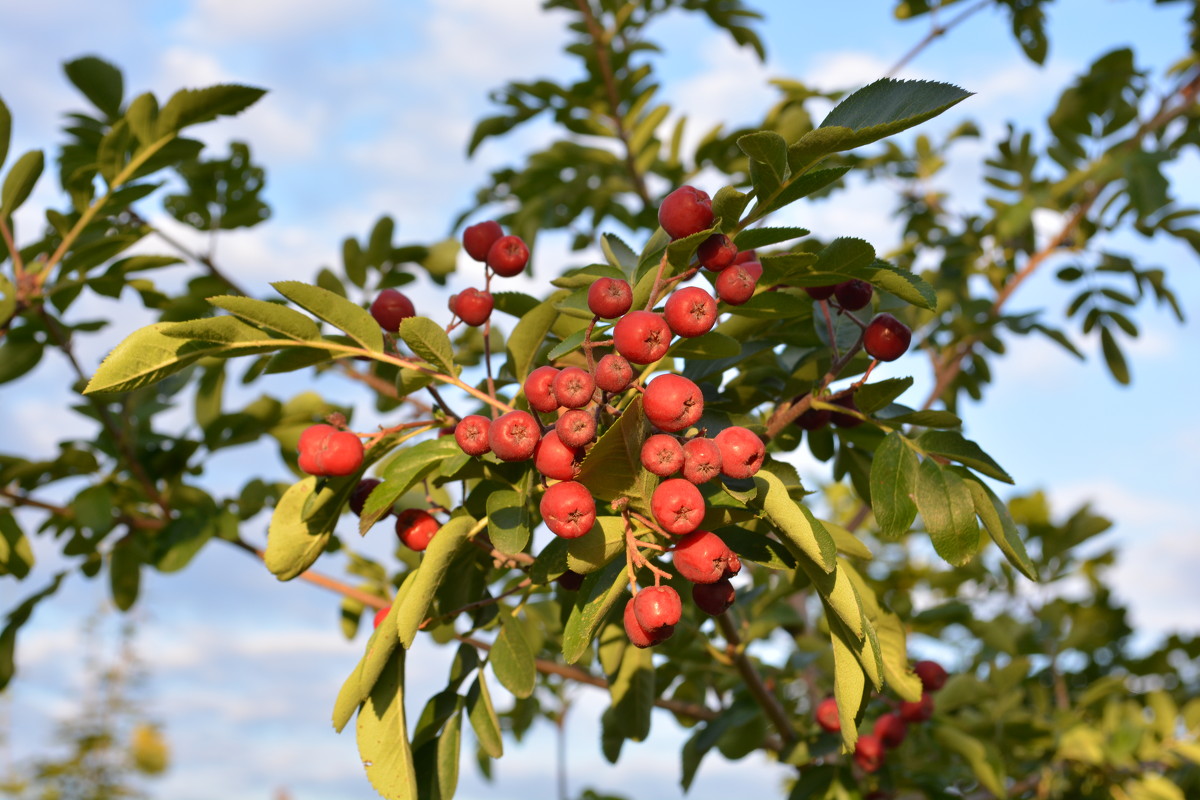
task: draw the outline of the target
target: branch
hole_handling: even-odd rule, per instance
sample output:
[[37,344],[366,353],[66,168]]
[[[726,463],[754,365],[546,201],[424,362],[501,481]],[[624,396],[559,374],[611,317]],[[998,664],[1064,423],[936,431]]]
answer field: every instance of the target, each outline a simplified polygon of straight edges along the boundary
[[719,630],[727,642],[726,652],[733,661],[751,693],[772,723],[786,746],[797,739],[789,717],[776,698],[767,688],[754,665],[746,655],[739,636],[733,623],[728,614],[722,614],[715,617]]
[[990,5],[993,0],[982,0],[975,5],[967,8],[957,16],[944,25],[938,25],[935,20],[930,30],[923,39],[912,48],[886,72],[886,77],[893,77],[922,51],[936,40],[977,12]]

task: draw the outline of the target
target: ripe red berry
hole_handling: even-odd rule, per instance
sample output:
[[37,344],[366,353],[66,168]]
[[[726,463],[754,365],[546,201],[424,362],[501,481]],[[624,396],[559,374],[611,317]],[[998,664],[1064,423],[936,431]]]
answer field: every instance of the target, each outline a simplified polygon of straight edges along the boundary
[[717,302],[707,291],[698,287],[685,287],[675,291],[667,298],[664,309],[664,317],[669,327],[675,335],[688,338],[703,335],[711,330],[717,319]]
[[732,426],[721,431],[715,436],[714,441],[720,450],[721,462],[721,472],[731,478],[750,478],[760,470],[765,456],[765,447],[761,439],[749,429],[739,426]]
[[757,261],[757,254],[755,249],[750,249],[745,251],[739,251],[735,257],[733,264],[741,264],[753,261]]
[[684,455],[683,447],[676,438],[667,434],[655,434],[650,436],[644,441],[640,454],[640,460],[643,467],[653,474],[663,477],[668,477],[683,467]]
[[658,360],[665,355],[670,345],[671,331],[663,317],[656,313],[643,310],[635,310],[621,317],[615,324],[612,331],[615,349],[630,362],[640,364],[648,364]]
[[552,388],[553,382],[559,373],[557,368],[547,365],[536,368],[530,372],[523,383],[523,389],[530,406],[535,411],[546,413],[556,411],[559,407],[559,401],[555,396]]
[[562,414],[555,424],[555,429],[562,444],[572,448],[582,448],[596,439],[596,420],[593,414],[581,409],[571,409]]
[[542,497],[539,506],[541,514],[548,528],[555,534],[563,538],[573,539],[587,533],[595,523],[596,511],[594,498],[585,486],[577,481],[570,480],[551,485]]
[[595,389],[595,382],[591,373],[579,367],[570,366],[561,370],[553,379],[551,390],[559,405],[568,408],[582,408],[591,402]]
[[884,760],[884,746],[878,737],[872,734],[863,734],[858,738],[855,748],[853,759],[858,766],[866,772],[871,773],[878,771],[882,767]]
[[556,430],[550,430],[538,442],[534,451],[534,464],[539,473],[551,479],[566,481],[572,480],[578,475],[580,462],[583,456],[582,449],[569,447],[562,442]]
[[349,505],[353,513],[358,516],[362,515],[367,500],[372,491],[382,482],[380,480],[372,478],[365,478],[359,482],[352,494],[349,501]]
[[317,456],[321,443],[338,430],[334,427],[326,424],[316,424],[305,429],[299,438],[298,445],[298,464],[300,469],[307,474],[318,475],[322,474],[322,469],[318,461]]
[[905,738],[907,730],[907,725],[899,715],[892,713],[888,713],[880,716],[876,721],[873,728],[873,732],[887,749],[893,749],[901,745]]
[[422,509],[409,508],[398,513],[395,525],[396,534],[401,542],[406,546],[415,551],[424,551],[440,527],[439,521],[428,512]]
[[[851,428],[862,424],[864,420],[854,415],[836,412],[831,412],[830,419],[833,425],[843,428]],[[833,404],[855,411],[859,411],[852,394],[838,398],[832,401]]]
[[669,533],[678,535],[692,533],[702,524],[705,512],[705,501],[695,485],[683,479],[675,478],[661,482],[651,496],[651,508],[654,518],[663,529]]
[[633,378],[633,370],[628,360],[622,355],[615,353],[611,353],[603,356],[597,364],[594,377],[597,386],[605,392],[616,393],[623,391],[628,387]]
[[463,232],[462,240],[464,248],[470,257],[476,261],[482,262],[486,261],[490,247],[505,234],[497,221],[488,220],[467,227]]
[[738,254],[738,250],[729,237],[723,234],[713,234],[704,241],[697,250],[697,258],[700,265],[712,271],[720,271],[733,264]]
[[719,273],[715,282],[715,287],[718,297],[723,301],[732,305],[741,305],[748,301],[753,295],[756,287],[757,278],[748,270],[744,264],[736,264]]
[[677,570],[682,577],[695,583],[714,583],[728,576],[727,570],[735,574],[740,568],[740,561],[719,536],[707,531],[697,530],[682,537],[674,547],[672,560]]
[[381,291],[372,303],[369,310],[372,316],[382,329],[392,332],[397,332],[403,319],[415,316],[415,309],[411,300],[397,289],[389,288]]
[[821,286],[812,286],[804,287],[804,291],[814,300],[825,300],[834,295],[836,284]]
[[694,484],[700,484],[708,481],[718,476],[722,470],[721,450],[714,440],[702,437],[696,437],[686,442],[682,447],[684,461],[682,469],[683,477]]
[[817,430],[824,427],[831,422],[832,412],[826,409],[817,409],[809,408],[796,419],[795,424],[807,431]]
[[814,715],[817,723],[823,729],[828,732],[835,733],[840,731],[841,727],[837,704],[835,699],[831,697],[823,700],[818,704]]
[[338,430],[331,425],[311,425],[301,436],[299,442],[299,465],[301,470],[309,474],[323,477],[334,476],[347,476],[357,471],[361,465],[364,457],[364,449],[361,440],[351,432]]
[[378,609],[374,616],[373,625],[374,628],[378,628],[390,611],[391,605]]
[[481,415],[468,415],[457,424],[454,430],[455,440],[464,453],[473,456],[480,456],[488,452],[490,448],[488,435],[491,424],[491,420]]
[[762,263],[756,260],[748,260],[738,264],[753,278],[756,283],[762,276],[764,269]]
[[899,711],[900,716],[905,722],[914,723],[925,722],[932,718],[934,709],[934,698],[929,692],[923,692],[921,700],[916,702],[905,701],[900,704]]
[[834,294],[839,304],[843,309],[851,311],[861,309],[870,303],[873,292],[873,288],[870,283],[856,279],[837,284],[834,289]]
[[702,611],[711,616],[718,616],[726,611],[734,603],[736,594],[734,588],[728,579],[724,578],[710,584],[692,584],[692,599],[696,606]]
[[945,685],[947,678],[947,672],[939,663],[927,660],[917,662],[914,666],[914,671],[922,682],[924,690],[931,693],[939,690]]
[[685,430],[698,422],[703,413],[704,405],[703,395],[698,386],[688,378],[671,373],[657,376],[649,382],[643,394],[643,409],[650,422],[663,431],[674,432]]
[[527,245],[518,235],[508,235],[497,239],[488,250],[486,257],[486,263],[498,276],[511,277],[519,274],[524,270],[529,258],[529,251]]
[[632,290],[628,281],[607,277],[599,277],[589,288],[587,295],[588,306],[592,313],[601,318],[612,319],[619,317],[628,312],[632,304]]
[[473,288],[469,288],[454,296],[452,311],[468,325],[473,326],[480,326],[489,319],[494,307],[494,300],[490,292],[480,290]]
[[520,410],[515,410],[502,415],[491,423],[488,432],[488,443],[493,453],[503,461],[517,461],[530,459],[540,438],[540,426],[530,413]]
[[863,336],[863,347],[870,356],[881,361],[894,361],[906,352],[911,342],[912,332],[909,328],[890,314],[880,313],[873,318],[864,331]]
[[658,644],[671,636],[674,630],[673,626],[666,626],[653,631],[643,628],[637,619],[635,612],[635,598],[630,598],[627,602],[623,616],[623,623],[627,636],[632,644],[639,648],[645,648]]
[[641,589],[635,597],[633,605],[635,617],[642,628],[649,631],[654,631],[677,624],[681,618],[682,610],[681,600],[676,590],[668,586],[654,586]]
[[672,239],[681,239],[711,227],[714,219],[712,208],[711,199],[707,193],[689,185],[684,185],[667,195],[660,204],[658,212],[659,224]]

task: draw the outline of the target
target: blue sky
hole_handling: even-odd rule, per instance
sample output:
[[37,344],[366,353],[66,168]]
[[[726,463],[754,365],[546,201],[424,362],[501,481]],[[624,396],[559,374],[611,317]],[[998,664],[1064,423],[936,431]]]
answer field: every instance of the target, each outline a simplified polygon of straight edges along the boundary
[[[264,101],[236,119],[195,130],[220,153],[229,139],[246,139],[267,170],[270,223],[220,240],[216,254],[226,271],[260,294],[271,279],[309,279],[320,265],[336,263],[344,235],[362,236],[382,212],[397,219],[402,241],[441,238],[489,169],[518,158],[546,135],[539,125],[464,159],[465,143],[475,119],[488,112],[487,91],[506,82],[570,69],[558,20],[530,0],[344,0],[195,0],[189,2],[42,0],[0,0],[0,93],[14,114],[14,153],[55,142],[62,112],[81,105],[60,71],[61,61],[93,52],[122,66],[129,93],[237,81],[271,89]],[[363,644],[340,639],[334,599],[307,585],[278,585],[252,558],[213,546],[181,575],[147,575],[139,613],[141,650],[153,676],[148,689],[153,714],[165,724],[177,759],[155,793],[176,798],[258,798],[283,785],[299,800],[369,795],[350,733],[338,737],[327,724],[334,694]],[[1118,521],[1110,540],[1123,547],[1116,586],[1147,630],[1198,629],[1200,535],[1188,502],[1200,464],[1200,422],[1185,412],[1169,427],[1157,421],[1197,392],[1193,329],[1149,307],[1139,317],[1144,334],[1133,350],[1134,387],[1117,388],[1095,357],[1082,365],[1041,341],[1014,343],[985,402],[967,409],[968,430],[1017,480],[1020,489],[1046,488],[1059,511],[1088,500]],[[774,99],[767,79],[795,76],[827,90],[865,84],[886,72],[927,30],[925,22],[895,23],[878,0],[808,3],[782,1],[753,3],[769,15],[763,33],[770,59],[764,66],[698,21],[674,16],[661,24],[663,96],[692,121],[692,138],[718,120],[749,123]],[[981,13],[912,62],[900,77],[948,80],[978,93],[926,130],[945,129],[969,114],[994,139],[1011,118],[1037,129],[1063,82],[1104,50],[1129,44],[1156,74],[1182,49],[1182,8],[1125,0],[1061,0],[1049,7],[1051,55],[1041,70],[1024,60],[1000,16]],[[54,716],[70,709],[83,680],[78,621],[106,596],[105,584],[74,578],[25,628],[8,712],[15,755],[43,749]],[[588,785],[638,796],[678,797],[678,748],[684,736],[664,714],[647,744],[628,747],[619,769],[602,761],[595,722],[604,705],[604,693],[581,687],[568,727],[573,793]],[[3,449],[48,456],[60,435],[87,435],[88,425],[63,414],[62,363],[50,360],[25,382],[3,387],[0,404],[16,423]],[[789,213],[823,237],[861,235],[885,252],[897,235],[888,191],[859,188]],[[542,725],[497,766],[497,789],[483,784],[466,758],[460,797],[553,796],[553,731]],[[1172,242],[1127,239],[1111,245],[1168,267],[1188,314],[1196,314],[1200,285],[1195,256]],[[704,797],[737,789],[771,794],[783,774],[763,760],[726,763],[714,754],[701,769]],[[93,367],[116,340],[150,319],[130,307],[88,298],[73,314],[120,316],[117,326],[79,349],[85,368]],[[228,451],[208,464],[214,485],[234,488],[250,463],[265,478],[285,475],[270,447]],[[942,179],[964,208],[977,204],[981,144],[967,144]],[[422,699],[440,687],[447,656],[425,646],[413,660],[414,695]],[[1065,297],[1046,270],[1014,297],[1013,309],[1063,308]],[[544,276],[583,259],[549,236],[535,252],[535,268]],[[330,376],[315,387],[342,402],[357,402],[362,428],[374,418],[357,388]],[[915,374],[914,403],[929,384],[921,363],[903,359],[882,374]],[[444,309],[444,290],[417,282],[418,307]],[[6,608],[33,589],[0,578],[0,607]],[[280,378],[252,389],[285,397],[305,384]],[[58,204],[48,175],[26,210]],[[387,559],[388,536],[367,537],[363,549]],[[1175,174],[1195,185],[1197,159],[1189,155]],[[801,461],[802,474],[820,480],[823,468]],[[16,222],[27,233],[39,222],[27,213]],[[263,542],[265,521],[245,537]],[[51,548],[38,544],[44,562],[52,563]]]

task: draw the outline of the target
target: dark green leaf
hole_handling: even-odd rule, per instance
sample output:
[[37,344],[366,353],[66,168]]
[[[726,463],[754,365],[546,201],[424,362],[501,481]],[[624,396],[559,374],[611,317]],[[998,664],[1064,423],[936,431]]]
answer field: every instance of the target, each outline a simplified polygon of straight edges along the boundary
[[44,168],[44,156],[41,150],[33,150],[22,155],[13,165],[5,178],[0,194],[0,217],[11,216],[24,202],[28,198]]
[[713,197],[712,203],[714,218],[721,219],[723,232],[728,233],[735,228],[746,206],[750,200],[750,195],[738,191],[730,186],[724,186]]
[[20,581],[27,576],[35,561],[34,555],[29,542],[9,510],[0,510],[0,576],[12,575]]
[[421,623],[426,617],[434,595],[459,551],[477,524],[473,518],[464,515],[453,518],[439,529],[430,542],[413,579],[411,589],[407,592],[403,606],[399,609],[396,622],[401,645],[406,649],[411,647]]
[[426,477],[447,459],[460,451],[452,437],[441,437],[426,440],[410,446],[406,445],[389,464],[383,474],[384,480],[369,494],[360,517],[359,532],[365,535],[372,526],[390,512],[394,503],[418,482]]
[[860,387],[854,394],[855,405],[865,414],[871,414],[885,407],[905,392],[913,383],[913,377],[887,379]]
[[680,338],[671,348],[668,355],[677,358],[700,360],[708,360],[730,358],[737,358],[742,353],[742,345],[737,339],[715,331],[710,332],[695,338]]
[[965,483],[955,472],[943,468],[931,459],[925,459],[919,467],[915,498],[918,509],[936,550],[941,557],[953,566],[962,566],[973,557],[979,546],[979,531],[975,518],[975,508],[971,493]]
[[0,98],[0,167],[3,167],[11,142],[11,134],[12,120],[11,113],[5,103]]
[[625,647],[618,671],[608,687],[612,698],[613,720],[624,737],[638,741],[644,740],[649,735],[655,696],[655,678],[652,654],[648,648]]
[[65,63],[63,67],[68,79],[101,111],[110,119],[119,116],[123,93],[123,78],[120,70],[108,62],[94,56],[86,56]]
[[838,150],[857,148],[915,126],[938,115],[972,94],[954,85],[936,82],[883,78],[853,93],[840,102],[828,115],[818,128],[846,128],[854,133],[841,142]]
[[503,754],[503,742],[498,717],[491,700],[484,673],[480,671],[471,686],[466,697],[468,717],[477,740],[485,753],[493,758],[500,758]]
[[555,305],[570,295],[570,290],[560,290],[553,293],[544,301],[523,315],[506,341],[506,349],[508,356],[508,368],[518,382],[523,382],[531,370],[542,345],[559,315]]
[[536,684],[537,673],[533,653],[524,632],[522,622],[513,619],[508,613],[501,612],[502,628],[493,645],[489,659],[497,678],[505,688],[518,698],[526,698],[531,695]]
[[586,576],[579,590],[563,631],[563,653],[567,663],[575,663],[584,655],[604,620],[625,591],[627,584],[624,561],[614,560],[604,569]]
[[385,668],[371,690],[358,715],[356,734],[359,752],[371,784],[380,795],[388,800],[415,800],[417,793],[416,773],[405,720],[404,693],[405,650],[397,647],[392,653]]
[[970,467],[985,475],[1012,485],[1013,480],[1003,469],[974,442],[966,439],[956,431],[932,430],[924,433],[916,440],[919,447],[926,452],[942,456]]
[[487,499],[488,535],[494,547],[502,553],[511,554],[521,553],[529,542],[531,534],[530,523],[530,516],[525,498],[515,491],[500,491],[491,493]]
[[905,534],[914,521],[917,511],[913,496],[919,467],[918,458],[899,433],[893,432],[887,435],[876,451],[872,462],[870,476],[872,509],[883,536],[887,538],[899,538]]
[[733,239],[739,250],[747,250],[776,244],[808,235],[810,231],[804,228],[794,227],[781,227],[777,228],[750,228],[742,231]]
[[117,542],[112,551],[109,564],[112,596],[115,606],[122,611],[128,611],[135,604],[139,591],[141,566],[142,562],[140,542],[133,536],[126,536]]
[[37,604],[57,591],[67,573],[59,572],[47,586],[24,600],[8,613],[6,625],[0,633],[0,690],[5,689],[10,682],[15,672],[14,658],[15,654],[16,637],[19,630],[28,620]]
[[261,98],[267,90],[236,84],[222,84],[200,89],[183,89],[176,92],[160,110],[156,123],[156,132],[158,139],[173,134],[188,126],[213,120],[220,116],[234,116]]
[[1110,373],[1117,382],[1123,385],[1128,385],[1132,382],[1127,362],[1120,348],[1111,332],[1110,328],[1103,325],[1100,329],[1100,336],[1103,354]]
[[648,427],[643,414],[640,399],[635,399],[622,414],[618,421],[603,434],[589,452],[582,463],[578,479],[587,486],[597,501],[610,502],[620,496],[644,499],[650,497],[655,479],[641,465],[640,454]]
[[1030,559],[1015,524],[1007,507],[985,483],[973,477],[964,475],[964,481],[971,493],[976,513],[990,536],[1012,565],[1031,580],[1038,581],[1037,569]]

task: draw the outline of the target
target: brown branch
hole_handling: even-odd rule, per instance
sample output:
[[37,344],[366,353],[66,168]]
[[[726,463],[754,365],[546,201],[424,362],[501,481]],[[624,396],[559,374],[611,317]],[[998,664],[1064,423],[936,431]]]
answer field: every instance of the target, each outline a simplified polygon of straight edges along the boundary
[[785,746],[796,740],[796,735],[786,712],[775,697],[766,686],[754,665],[746,655],[739,636],[733,622],[727,613],[716,616],[717,625],[727,643],[726,653],[733,661],[751,693],[772,723]]
[[977,12],[992,4],[992,0],[981,0],[976,5],[969,7],[944,25],[938,25],[935,20],[930,30],[923,39],[912,48],[886,72],[886,77],[893,77],[922,51],[936,40]]

